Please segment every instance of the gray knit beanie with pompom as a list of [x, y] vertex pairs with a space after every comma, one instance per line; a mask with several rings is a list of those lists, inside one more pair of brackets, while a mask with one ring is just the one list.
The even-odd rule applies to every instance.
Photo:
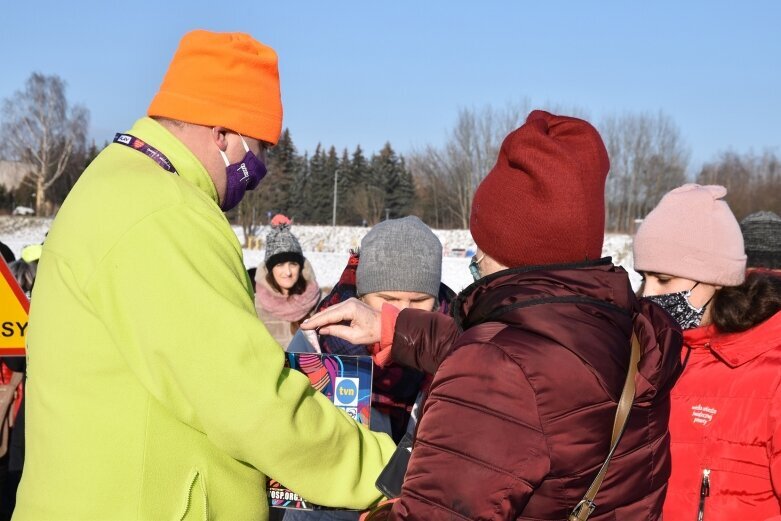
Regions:
[[304, 259], [302, 249], [298, 240], [292, 233], [290, 229], [290, 225], [285, 223], [274, 226], [273, 225], [266, 238], [265, 263], [269, 271], [277, 264], [290, 261], [299, 263], [303, 267]]

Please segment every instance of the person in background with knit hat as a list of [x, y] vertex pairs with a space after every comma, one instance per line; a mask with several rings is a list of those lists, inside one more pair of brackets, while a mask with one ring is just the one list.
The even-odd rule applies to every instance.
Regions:
[[304, 258], [300, 244], [290, 229], [291, 221], [286, 217], [278, 214], [272, 221], [272, 227], [266, 238], [265, 260], [258, 268], [255, 277], [255, 305], [258, 315], [278, 344], [284, 347], [288, 345], [299, 327], [300, 323], [312, 313], [320, 300], [321, 294], [311, 263]]
[[770, 211], [760, 211], [747, 216], [740, 222], [740, 226], [744, 241], [748, 269], [774, 272], [781, 275], [781, 217]]
[[252, 282], [246, 272], [239, 242], [223, 212], [236, 206], [246, 191], [256, 188], [265, 174], [264, 150], [279, 140], [282, 113], [276, 52], [246, 34], [195, 30], [184, 35], [146, 116], [115, 138], [85, 170], [60, 209], [43, 248], [33, 295], [28, 334], [27, 453], [15, 514], [16, 520], [67, 519], [198, 519], [263, 520], [269, 518], [265, 486], [267, 475], [320, 505], [365, 508], [382, 498], [373, 483], [396, 447], [391, 438], [359, 426], [312, 387], [304, 374], [284, 368], [284, 352], [256, 316]]
[[[398, 310], [410, 308], [447, 314], [454, 292], [441, 282], [442, 244], [428, 226], [415, 216], [408, 216], [403, 218], [386, 220], [375, 225], [362, 239], [359, 251], [351, 253], [348, 263], [336, 286], [316, 309], [321, 311], [355, 296], [374, 309], [380, 310], [386, 305]], [[413, 407], [432, 380], [419, 370], [390, 363], [381, 367], [374, 365], [370, 424], [373, 431], [389, 433], [396, 443], [415, 426], [415, 418], [411, 416]], [[372, 351], [370, 346], [352, 343], [335, 336], [318, 335], [313, 346], [300, 331], [287, 350], [293, 352], [319, 352], [347, 355], [368, 355]], [[288, 510], [285, 515], [285, 521], [313, 521], [358, 520], [358, 512], [300, 511]]]
[[684, 372], [673, 389], [670, 428], [672, 443], [672, 471], [664, 511], [664, 521], [688, 521], [699, 518], [709, 521], [781, 521], [781, 378], [781, 279], [758, 271], [745, 275], [746, 259], [740, 226], [724, 199], [725, 187], [688, 184], [667, 193], [638, 228], [634, 241], [634, 268], [645, 276], [641, 294], [665, 309], [684, 330]]
[[[496, 164], [476, 189], [469, 226], [478, 250], [471, 267], [477, 281], [462, 291], [453, 302], [451, 318], [419, 310], [377, 313], [353, 300], [314, 316], [301, 327], [320, 328], [320, 333], [378, 343], [374, 356], [389, 356], [392, 360], [436, 372], [417, 430], [417, 435], [401, 494], [388, 515], [391, 520], [499, 519], [566, 519], [575, 509], [579, 519], [606, 520], [659, 520], [670, 470], [668, 429], [669, 391], [680, 372], [681, 333], [670, 317], [655, 305], [637, 300], [625, 271], [601, 256], [604, 231], [604, 188], [610, 161], [599, 133], [584, 120], [534, 110], [523, 125], [504, 138]], [[608, 457], [619, 398], [626, 382], [636, 383], [636, 390], [627, 394], [628, 422], [593, 503], [581, 502]], [[635, 355], [639, 357], [636, 380], [628, 370]]]

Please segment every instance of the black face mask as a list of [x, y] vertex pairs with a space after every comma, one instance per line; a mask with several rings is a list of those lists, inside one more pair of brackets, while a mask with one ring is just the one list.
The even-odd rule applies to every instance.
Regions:
[[687, 291], [644, 297], [661, 307], [670, 314], [683, 330], [695, 328], [699, 326], [705, 311], [706, 307], [710, 300], [700, 308], [693, 307], [688, 300], [693, 290], [700, 283], [696, 283], [694, 287]]

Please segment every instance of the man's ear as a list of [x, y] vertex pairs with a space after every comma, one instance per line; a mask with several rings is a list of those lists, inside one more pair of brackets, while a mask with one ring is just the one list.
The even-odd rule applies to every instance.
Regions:
[[229, 131], [224, 127], [216, 126], [211, 129], [212, 138], [214, 142], [218, 147], [218, 148], [224, 152], [227, 150], [228, 143], [227, 140], [227, 134]]

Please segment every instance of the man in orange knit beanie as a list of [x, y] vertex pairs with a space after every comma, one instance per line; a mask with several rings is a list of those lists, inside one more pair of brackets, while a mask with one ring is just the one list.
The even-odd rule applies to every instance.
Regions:
[[256, 188], [265, 174], [264, 149], [278, 141], [282, 117], [276, 52], [245, 34], [193, 31], [184, 36], [146, 116], [115, 138], [87, 168], [57, 214], [41, 256], [28, 329], [27, 456], [14, 519], [207, 519], [267, 520], [266, 478], [271, 477], [319, 505], [364, 509], [381, 498], [373, 483], [396, 447], [389, 436], [364, 429], [312, 388], [307, 377], [284, 367], [284, 354], [255, 314], [252, 285], [243, 263], [241, 247], [222, 211], [237, 205], [246, 190]]

